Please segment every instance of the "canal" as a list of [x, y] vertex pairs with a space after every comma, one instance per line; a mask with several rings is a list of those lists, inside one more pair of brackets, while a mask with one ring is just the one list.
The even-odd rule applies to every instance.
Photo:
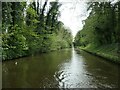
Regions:
[[120, 71], [118, 70], [119, 68], [119, 66], [101, 58], [88, 53], [83, 51], [79, 52], [75, 51], [73, 47], [72, 49], [68, 49], [56, 51], [48, 53], [45, 53], [33, 56], [21, 58], [19, 59], [8, 61], [2, 63], [2, 87], [5, 88], [118, 88], [119, 80], [119, 75]]

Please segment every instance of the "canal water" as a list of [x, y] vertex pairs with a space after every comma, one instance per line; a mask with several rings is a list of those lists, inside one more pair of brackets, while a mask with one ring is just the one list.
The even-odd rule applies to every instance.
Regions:
[[68, 49], [56, 51], [48, 53], [45, 53], [33, 56], [21, 58], [19, 59], [8, 61], [2, 63], [2, 87], [5, 88], [118, 88], [118, 84], [120, 83], [119, 74], [120, 73], [119, 66], [115, 64], [111, 63], [104, 59], [93, 55], [83, 51], [79, 52], [75, 51], [73, 47], [72, 49]]

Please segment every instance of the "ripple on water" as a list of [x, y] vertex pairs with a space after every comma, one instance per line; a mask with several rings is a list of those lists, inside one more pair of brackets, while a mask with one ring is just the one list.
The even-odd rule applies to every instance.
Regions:
[[69, 83], [68, 85], [70, 75], [71, 74], [63, 70], [60, 71], [54, 73], [56, 74], [54, 76], [56, 80], [59, 84], [59, 88], [67, 88], [71, 85]]
[[[90, 54], [82, 52], [79, 54], [76, 53], [73, 48], [73, 50], [72, 54], [68, 51], [67, 53], [63, 55], [63, 50], [62, 53], [54, 52], [44, 54], [36, 56], [32, 58], [30, 57], [19, 60], [19, 59], [15, 61], [14, 60], [9, 62], [4, 62], [2, 66], [3, 70], [2, 69], [3, 78], [3, 82], [6, 83], [3, 87], [6, 88], [11, 87], [15, 87], [19, 88], [22, 87], [32, 88], [36, 87], [47, 88], [116, 88], [118, 84], [118, 68], [116, 65], [108, 63], [104, 63], [101, 58], [98, 58]], [[60, 56], [60, 59], [58, 59], [59, 57], [57, 56]]]

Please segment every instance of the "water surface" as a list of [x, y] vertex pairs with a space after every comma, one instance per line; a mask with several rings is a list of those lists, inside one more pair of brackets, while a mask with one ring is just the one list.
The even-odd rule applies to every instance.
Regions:
[[27, 57], [10, 61], [3, 62], [2, 66], [3, 70], [2, 69], [3, 75], [3, 88], [118, 88], [119, 80], [119, 75], [120, 71], [118, 70], [119, 66], [102, 59], [102, 58], [92, 55], [83, 51], [82, 50], [79, 54], [76, 50], [75, 52], [74, 47], [73, 49], [69, 49], [57, 51], [52, 52], [48, 53], [41, 54], [34, 56]]

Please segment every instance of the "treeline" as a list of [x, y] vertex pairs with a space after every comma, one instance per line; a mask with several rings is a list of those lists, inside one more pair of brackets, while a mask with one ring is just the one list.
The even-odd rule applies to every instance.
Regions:
[[59, 14], [60, 16], [59, 8], [61, 5], [58, 1], [54, 2], [48, 2], [48, 0], [45, 0], [44, 4], [43, 2], [38, 0], [37, 2], [2, 2], [2, 50], [2, 59], [5, 60], [17, 58], [38, 53], [46, 52], [59, 49], [71, 47], [72, 36], [70, 30], [69, 30], [65, 28], [63, 23], [59, 21], [58, 20]]
[[88, 6], [88, 10], [91, 10], [89, 17], [84, 21], [85, 23], [85, 24], [82, 30], [78, 32], [75, 38], [74, 44], [76, 47], [79, 46], [82, 48], [91, 50], [91, 52], [93, 48], [94, 52], [96, 48], [96, 52], [98, 52], [103, 49], [104, 49], [103, 52], [105, 53], [109, 53], [104, 51], [106, 50], [107, 52], [107, 50], [113, 53], [110, 54], [113, 55], [115, 54], [117, 56], [119, 53], [120, 55], [120, 2], [113, 3], [109, 2], [91, 2], [93, 3], [88, 3], [89, 7]]

